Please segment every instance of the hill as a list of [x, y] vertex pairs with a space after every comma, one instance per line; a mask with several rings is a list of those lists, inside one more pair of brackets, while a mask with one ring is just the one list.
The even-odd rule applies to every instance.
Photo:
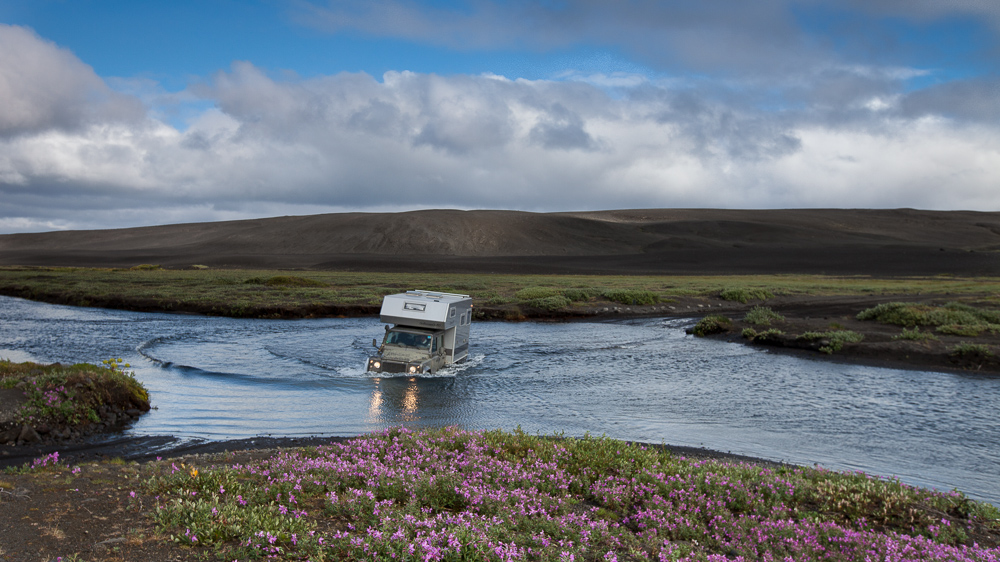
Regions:
[[337, 270], [635, 274], [727, 274], [802, 273], [893, 275], [999, 275], [1000, 267], [1000, 213], [955, 211], [816, 209], [783, 210], [648, 209], [588, 212], [546, 213], [482, 210], [430, 210], [399, 213], [348, 213], [88, 231], [0, 235], [0, 265], [127, 267], [147, 262], [169, 267], [294, 268]]

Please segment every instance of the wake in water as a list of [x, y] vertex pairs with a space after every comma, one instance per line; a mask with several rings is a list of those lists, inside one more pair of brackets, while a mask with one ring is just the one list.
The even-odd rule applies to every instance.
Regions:
[[149, 391], [155, 409], [136, 423], [131, 435], [183, 435], [216, 439], [274, 435], [356, 435], [402, 424], [416, 427], [458, 425], [471, 429], [521, 428], [531, 433], [599, 434], [627, 440], [708, 448], [753, 456], [896, 476], [910, 483], [946, 489], [957, 487], [975, 497], [1000, 502], [1000, 433], [996, 433], [995, 405], [1000, 402], [997, 380], [958, 374], [908, 371], [808, 360], [684, 334], [688, 319], [640, 319], [586, 323], [477, 323], [473, 327], [470, 359], [430, 376], [374, 376], [364, 371], [372, 337], [384, 332], [376, 318], [285, 321], [220, 318], [78, 309], [0, 297], [0, 357], [43, 362], [97, 362], [110, 357], [123, 357]]

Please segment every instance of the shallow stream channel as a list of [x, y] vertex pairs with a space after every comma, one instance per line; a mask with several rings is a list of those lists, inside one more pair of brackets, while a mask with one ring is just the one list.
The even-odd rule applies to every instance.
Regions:
[[128, 431], [135, 435], [173, 435], [191, 439], [218, 440], [259, 436], [349, 436], [400, 425], [416, 428], [455, 425], [470, 429], [522, 429], [531, 433], [583, 436], [587, 433], [634, 441], [699, 447], [786, 462], [897, 477], [906, 482], [946, 490], [957, 488], [971, 497], [1000, 504], [1000, 379], [968, 373], [938, 373], [859, 366], [770, 352], [737, 344], [685, 335], [690, 319], [651, 318], [595, 322], [549, 323], [474, 322], [470, 361], [427, 377], [372, 377], [363, 370], [374, 339], [384, 334], [378, 319], [250, 320], [65, 307], [0, 296], [0, 358], [20, 361], [97, 363], [111, 357], [123, 357], [150, 391], [153, 409]]

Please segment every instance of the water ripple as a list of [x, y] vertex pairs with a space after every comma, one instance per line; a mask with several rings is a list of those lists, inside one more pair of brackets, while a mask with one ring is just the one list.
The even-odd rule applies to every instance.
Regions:
[[363, 371], [372, 340], [382, 335], [377, 319], [248, 320], [71, 308], [0, 297], [0, 357], [51, 362], [100, 361], [111, 356], [126, 358], [149, 389], [156, 408], [131, 430], [134, 434], [216, 439], [276, 435], [351, 435], [401, 424], [415, 427], [457, 425], [474, 429], [517, 428], [541, 433], [594, 434], [639, 441], [693, 446], [837, 469], [860, 470], [944, 489], [958, 488], [976, 497], [1000, 504], [1000, 432], [995, 431], [995, 405], [1000, 403], [1000, 380], [979, 375], [905, 371], [832, 363], [767, 352], [737, 344], [694, 338], [683, 333], [690, 319], [647, 319], [586, 323], [476, 323], [470, 360], [429, 377], [373, 376]]

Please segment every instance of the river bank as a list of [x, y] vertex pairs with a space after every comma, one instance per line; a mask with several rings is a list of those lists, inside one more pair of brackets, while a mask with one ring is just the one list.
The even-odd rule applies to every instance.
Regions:
[[0, 473], [0, 524], [5, 530], [0, 541], [0, 555], [11, 562], [42, 559], [199, 560], [215, 554], [227, 560], [269, 555], [282, 559], [349, 559], [396, 554], [396, 558], [445, 559], [463, 552], [479, 559], [503, 560], [505, 551], [540, 560], [584, 559], [743, 558], [792, 556], [801, 559], [861, 560], [905, 549], [910, 559], [987, 560], [1000, 554], [1000, 513], [992, 506], [968, 500], [956, 492], [938, 493], [856, 473], [842, 473], [733, 458], [712, 458], [600, 438], [554, 439], [515, 432], [468, 432], [452, 428], [414, 432], [399, 428], [354, 438], [326, 439], [326, 443], [259, 441], [253, 449], [188, 450], [186, 455], [135, 462], [119, 459], [67, 463], [62, 454], [38, 457], [30, 468]]
[[[415, 287], [472, 295], [475, 321], [571, 321], [653, 317], [700, 318], [719, 314], [733, 321], [718, 337], [783, 352], [800, 353], [826, 359], [919, 370], [966, 371], [1000, 375], [1000, 330], [982, 330], [972, 336], [932, 332], [920, 338], [905, 339], [903, 327], [856, 319], [864, 309], [891, 302], [907, 302], [938, 306], [954, 303], [992, 310], [1000, 293], [1000, 280], [993, 278], [965, 278], [948, 276], [892, 278], [767, 275], [757, 276], [613, 276], [425, 274], [334, 272], [293, 272], [241, 270], [164, 270], [153, 266], [121, 270], [58, 268], [0, 268], [0, 294], [56, 304], [148, 312], [273, 319], [378, 317], [382, 296]], [[823, 339], [805, 340], [803, 334], [818, 334], [844, 329], [862, 335], [861, 341], [847, 343], [831, 354], [822, 353]], [[741, 322], [744, 315], [757, 306], [767, 306], [783, 317], [781, 324], [763, 327]], [[770, 332], [766, 337], [741, 337], [746, 328]], [[979, 348], [961, 348], [964, 343]]]

